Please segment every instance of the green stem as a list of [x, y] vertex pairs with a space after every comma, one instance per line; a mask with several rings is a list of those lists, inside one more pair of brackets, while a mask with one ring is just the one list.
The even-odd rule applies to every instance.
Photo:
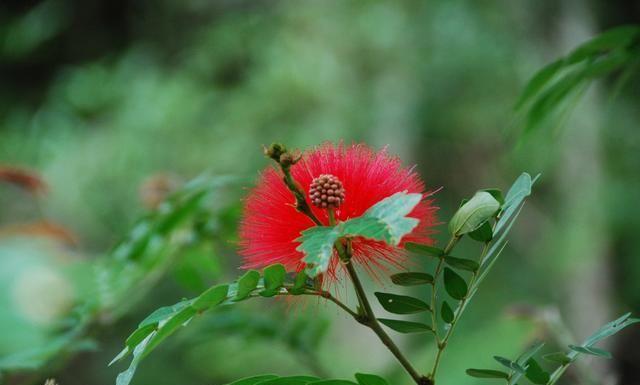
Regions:
[[[467, 303], [471, 299], [472, 293], [467, 293], [459, 304], [449, 328], [442, 340], [438, 342], [438, 349], [430, 377], [435, 381], [435, 377], [443, 354], [448, 342], [456, 327], [460, 318], [463, 313]], [[481, 262], [483, 260], [489, 249], [489, 242], [486, 242], [482, 250], [480, 258]], [[477, 277], [477, 272], [474, 271], [469, 282], [469, 287], [472, 287]]]

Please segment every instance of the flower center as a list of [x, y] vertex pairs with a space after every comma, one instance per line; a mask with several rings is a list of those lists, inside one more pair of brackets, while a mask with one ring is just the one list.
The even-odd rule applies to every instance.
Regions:
[[314, 206], [327, 209], [332, 208], [337, 208], [344, 202], [345, 196], [345, 190], [340, 180], [336, 177], [330, 174], [323, 174], [313, 180], [309, 189], [309, 198]]

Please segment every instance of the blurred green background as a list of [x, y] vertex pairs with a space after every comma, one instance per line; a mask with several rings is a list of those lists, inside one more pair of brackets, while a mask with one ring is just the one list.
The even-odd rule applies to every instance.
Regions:
[[[7, 384], [39, 384], [54, 376], [61, 385], [112, 384], [124, 366], [106, 367], [137, 323], [153, 309], [195, 295], [210, 284], [235, 279], [240, 261], [235, 252], [241, 198], [266, 163], [260, 146], [277, 140], [302, 149], [326, 141], [365, 142], [377, 148], [385, 146], [418, 169], [431, 189], [443, 188], [436, 196], [440, 219], [446, 223], [462, 198], [485, 186], [507, 188], [520, 172], [542, 173], [498, 266], [467, 313], [443, 360], [441, 385], [482, 383], [463, 374], [465, 368], [492, 366], [492, 355], [514, 356], [535, 338], [577, 341], [608, 320], [627, 311], [640, 314], [640, 129], [640, 83], [636, 73], [614, 98], [609, 78], [594, 84], [562, 118], [523, 138], [522, 121], [512, 109], [527, 80], [543, 65], [606, 28], [640, 21], [640, 5], [631, 1], [361, 1], [143, 1], [7, 0], [0, 4], [0, 168], [13, 176], [0, 183], [0, 369]], [[328, 304], [260, 300], [210, 314], [165, 343], [141, 365], [133, 384], [219, 384], [256, 373], [313, 373], [349, 378], [356, 371], [382, 374], [398, 385], [410, 381], [378, 341]], [[144, 250], [134, 256], [128, 247], [138, 241], [146, 223], [138, 221], [169, 192], [202, 174], [237, 176], [220, 182], [182, 224], [144, 243]], [[640, 384], [640, 332], [635, 328], [608, 342], [616, 359], [587, 363], [566, 377], [564, 384]], [[395, 336], [418, 367], [426, 369], [434, 353], [431, 338]], [[448, 237], [444, 225], [437, 237], [441, 243]], [[478, 253], [471, 242], [460, 253]], [[348, 290], [340, 290], [347, 301], [354, 301]], [[391, 284], [367, 282], [372, 289]]]

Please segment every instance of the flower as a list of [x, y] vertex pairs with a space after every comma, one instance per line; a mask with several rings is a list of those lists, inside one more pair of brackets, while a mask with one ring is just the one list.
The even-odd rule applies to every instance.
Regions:
[[[353, 259], [375, 277], [375, 267], [384, 269], [389, 266], [400, 268], [406, 259], [402, 244], [409, 241], [430, 244], [434, 243], [430, 237], [435, 220], [435, 208], [422, 180], [413, 168], [403, 167], [399, 159], [388, 154], [385, 149], [378, 152], [363, 144], [350, 145], [326, 143], [302, 154], [302, 158], [290, 167], [291, 175], [303, 191], [313, 213], [325, 225], [329, 224], [328, 210], [310, 203], [308, 192], [315, 187], [318, 178], [330, 177], [339, 179], [345, 197], [335, 212], [336, 220], [341, 221], [361, 216], [369, 207], [397, 192], [422, 193], [424, 198], [408, 216], [419, 219], [419, 225], [409, 234], [404, 237], [398, 248], [380, 241], [358, 238], [353, 240]], [[248, 195], [244, 203], [244, 214], [240, 227], [240, 253], [244, 259], [243, 268], [259, 268], [276, 263], [283, 263], [289, 272], [304, 269], [303, 254], [296, 249], [301, 232], [315, 225], [311, 219], [296, 209], [294, 196], [282, 180], [283, 176], [280, 170], [269, 167], [262, 173], [256, 186]], [[332, 261], [328, 272], [329, 276], [336, 278], [337, 256]]]

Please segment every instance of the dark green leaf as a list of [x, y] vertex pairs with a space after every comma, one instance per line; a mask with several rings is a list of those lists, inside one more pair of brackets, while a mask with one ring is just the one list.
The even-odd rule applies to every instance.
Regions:
[[379, 321], [386, 326], [398, 332], [403, 333], [419, 333], [432, 331], [431, 327], [425, 324], [414, 322], [398, 320], [378, 318], [378, 322]]
[[454, 317], [454, 312], [446, 301], [443, 301], [441, 308], [441, 316], [444, 322], [448, 324], [449, 324], [453, 321]]
[[607, 51], [628, 46], [632, 41], [640, 35], [640, 28], [637, 26], [632, 26], [628, 25], [611, 29], [597, 36], [576, 48], [573, 52], [568, 55], [567, 60], [568, 63], [575, 63], [601, 54]]
[[261, 375], [249, 377], [235, 381], [235, 382], [228, 384], [229, 385], [256, 385], [261, 382], [267, 380], [273, 379], [278, 377], [278, 376], [270, 374], [266, 375]]
[[356, 380], [358, 381], [359, 385], [389, 385], [387, 381], [381, 377], [373, 374], [356, 373], [355, 376]]
[[[528, 369], [529, 361], [544, 345], [544, 343], [539, 341], [534, 343], [524, 352], [517, 358], [515, 362], [526, 369]], [[508, 382], [508, 385], [515, 385], [520, 380], [524, 373], [516, 372], [511, 374], [511, 376]]]
[[477, 271], [479, 267], [478, 263], [472, 260], [458, 258], [450, 256], [446, 256], [445, 261], [448, 265], [454, 268], [473, 272]]
[[555, 353], [550, 353], [543, 356], [543, 359], [547, 360], [547, 361], [559, 363], [563, 365], [569, 363], [573, 360], [571, 358], [567, 356], [568, 355], [563, 352], [553, 352]]
[[546, 384], [550, 378], [550, 374], [543, 370], [541, 366], [537, 362], [534, 358], [529, 358], [527, 361], [527, 366], [525, 375], [532, 383], [542, 385]]
[[382, 306], [387, 311], [396, 314], [412, 314], [426, 311], [430, 311], [429, 305], [423, 301], [419, 299], [408, 296], [378, 292], [374, 292], [375, 295]]
[[497, 188], [490, 188], [481, 190], [490, 193], [500, 204], [500, 205], [504, 204], [504, 197], [502, 192], [503, 191]]
[[467, 292], [467, 285], [464, 279], [450, 268], [446, 267], [444, 270], [444, 280], [445, 288], [448, 294], [453, 298], [458, 300], [462, 300], [466, 296]]
[[597, 348], [593, 347], [578, 346], [574, 345], [569, 345], [569, 348], [574, 351], [580, 353], [592, 355], [607, 358], [612, 358], [612, 357], [611, 353], [602, 349]]
[[264, 269], [264, 282], [265, 290], [259, 294], [268, 298], [277, 294], [284, 283], [286, 276], [286, 272], [285, 267], [281, 264], [275, 264], [270, 266], [269, 266]]
[[449, 230], [452, 235], [459, 236], [474, 231], [486, 221], [494, 216], [500, 208], [500, 204], [490, 193], [483, 191], [478, 191], [472, 198], [461, 207], [458, 210], [454, 215], [449, 224]]
[[311, 383], [316, 383], [319, 379], [318, 377], [306, 376], [289, 376], [285, 377], [280, 377], [260, 382], [256, 385], [305, 385]]
[[416, 272], [404, 272], [402, 273], [393, 274], [391, 277], [392, 282], [397, 285], [402, 286], [411, 286], [427, 284], [431, 284], [435, 281], [432, 275], [426, 273]]
[[405, 245], [405, 249], [412, 252], [419, 254], [426, 254], [437, 257], [444, 255], [444, 250], [436, 247], [424, 244], [417, 243], [411, 242], [407, 242]]
[[354, 382], [346, 380], [332, 379], [328, 379], [330, 380], [323, 380], [312, 382], [310, 382], [306, 385], [359, 385]]
[[237, 290], [236, 294], [234, 298], [235, 301], [240, 301], [248, 297], [251, 293], [257, 286], [260, 279], [260, 272], [253, 270], [248, 270], [238, 281]]
[[193, 303], [193, 308], [197, 311], [202, 311], [206, 310], [223, 302], [227, 297], [229, 286], [227, 285], [218, 285], [210, 288], [201, 294]]
[[489, 378], [504, 379], [508, 379], [509, 375], [504, 372], [496, 370], [484, 369], [467, 369], [466, 371], [467, 375], [478, 378]]
[[494, 356], [494, 358], [497, 362], [510, 369], [516, 372], [523, 374], [525, 373], [525, 369], [520, 365], [519, 364], [508, 359], [500, 356]]
[[477, 241], [486, 243], [491, 241], [493, 237], [493, 232], [492, 227], [489, 221], [486, 221], [477, 229], [469, 233], [469, 236], [473, 239]]
[[295, 279], [293, 287], [288, 291], [296, 296], [305, 292], [305, 288], [308, 277], [305, 272], [304, 270], [297, 273]]

